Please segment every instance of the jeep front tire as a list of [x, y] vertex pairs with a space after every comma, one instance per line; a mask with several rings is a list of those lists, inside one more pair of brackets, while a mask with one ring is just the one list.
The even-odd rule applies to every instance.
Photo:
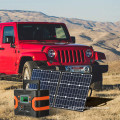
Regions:
[[24, 80], [31, 80], [32, 72], [33, 69], [37, 68], [37, 64], [33, 61], [29, 61], [25, 62], [25, 63], [23, 67], [22, 78]]

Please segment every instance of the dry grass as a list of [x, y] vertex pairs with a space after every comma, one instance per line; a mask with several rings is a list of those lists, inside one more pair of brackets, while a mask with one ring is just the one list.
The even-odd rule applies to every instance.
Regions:
[[[44, 120], [85, 120], [89, 120], [87, 119], [94, 120], [119, 120], [120, 118], [120, 106], [119, 108], [120, 101], [120, 73], [115, 66], [118, 65], [119, 61], [115, 61], [117, 62], [110, 63], [110, 68], [108, 73], [104, 74], [103, 85], [103, 90], [101, 91], [93, 91], [92, 97], [87, 100], [86, 105], [86, 110], [83, 112], [72, 111], [68, 110], [53, 108], [50, 109], [50, 115], [46, 117], [39, 118], [39, 119]], [[28, 120], [38, 120], [37, 118], [22, 116], [15, 116], [14, 113], [14, 89], [19, 88], [21, 87], [22, 83], [18, 82], [6, 81], [0, 81], [0, 96], [1, 94], [0, 101], [0, 120], [19, 120], [23, 119]], [[117, 71], [116, 73], [114, 72]]]

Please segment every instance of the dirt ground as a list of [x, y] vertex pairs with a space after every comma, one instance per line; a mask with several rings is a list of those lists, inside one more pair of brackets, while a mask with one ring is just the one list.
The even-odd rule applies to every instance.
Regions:
[[[29, 117], [21, 116], [15, 116], [14, 113], [14, 89], [21, 88], [22, 84], [21, 82], [7, 81], [0, 80], [0, 120], [23, 120], [21, 119], [28, 120], [69, 120], [120, 120], [120, 74], [119, 70], [120, 70], [118, 65], [119, 61], [116, 62], [111, 63], [107, 63], [110, 64], [109, 72], [103, 75], [103, 90], [101, 91], [93, 91], [93, 93], [91, 97], [87, 100], [86, 105], [86, 110], [83, 111], [85, 112], [80, 112], [68, 110], [54, 108], [50, 108], [50, 115], [46, 117], [38, 118]], [[118, 67], [115, 66], [117, 65]]]

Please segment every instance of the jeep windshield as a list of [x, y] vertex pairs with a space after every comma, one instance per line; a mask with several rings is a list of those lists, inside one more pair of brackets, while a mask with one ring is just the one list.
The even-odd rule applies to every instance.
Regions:
[[60, 24], [18, 24], [18, 34], [19, 40], [68, 40], [70, 39], [69, 36], [68, 32], [65, 26]]

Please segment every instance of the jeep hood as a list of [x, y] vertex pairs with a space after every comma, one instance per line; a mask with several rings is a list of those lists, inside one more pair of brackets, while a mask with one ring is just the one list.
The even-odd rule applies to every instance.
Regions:
[[90, 46], [88, 46], [80, 44], [65, 43], [46, 43], [42, 42], [44, 43], [32, 42], [33, 43], [29, 42], [25, 42], [23, 43], [18, 44], [21, 45], [19, 47], [23, 49], [32, 49], [30, 48], [34, 49], [38, 49], [42, 51], [43, 51], [43, 47], [45, 49], [55, 48], [55, 47], [59, 48], [58, 47], [62, 49], [64, 47], [82, 47], [84, 50], [84, 48], [87, 49], [92, 49], [92, 47]]

